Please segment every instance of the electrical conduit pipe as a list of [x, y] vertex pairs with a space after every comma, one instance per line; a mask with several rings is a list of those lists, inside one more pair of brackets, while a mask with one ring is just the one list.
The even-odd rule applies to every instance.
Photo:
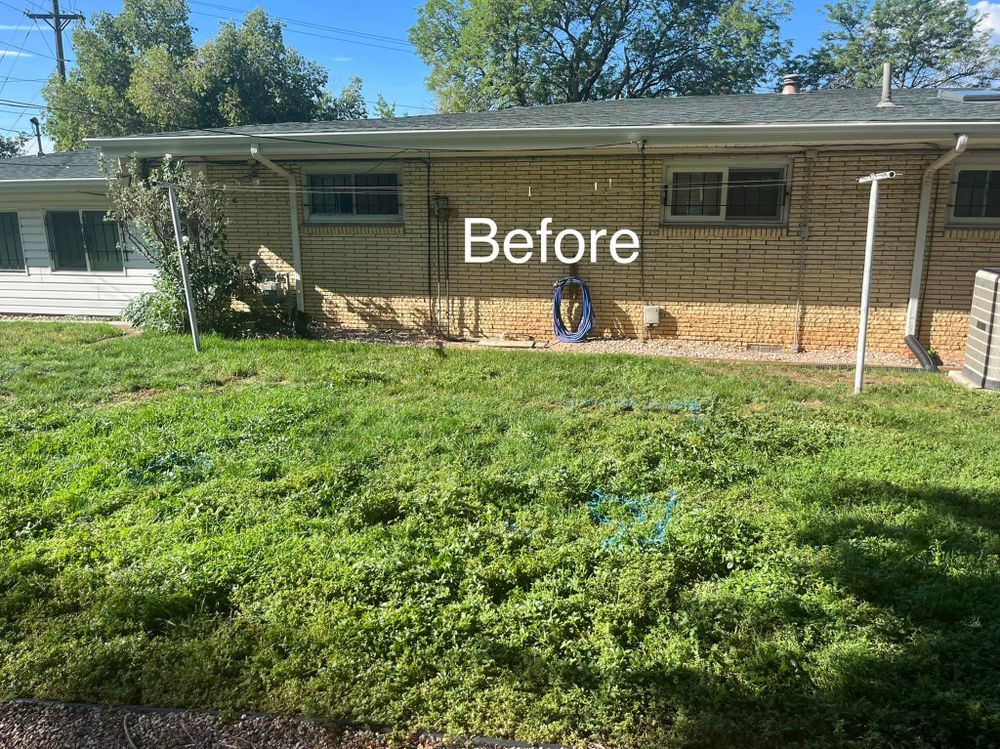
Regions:
[[293, 267], [295, 279], [296, 297], [296, 307], [299, 312], [304, 312], [304, 300], [301, 265], [301, 247], [298, 204], [298, 187], [295, 175], [275, 163], [261, 154], [258, 144], [252, 144], [250, 148], [250, 154], [253, 159], [275, 173], [285, 178], [288, 184]]
[[918, 216], [905, 329], [905, 342], [925, 370], [937, 372], [937, 367], [917, 337], [922, 281], [930, 213], [933, 176], [936, 172], [962, 154], [968, 146], [968, 135], [958, 135], [954, 148], [937, 159], [924, 170], [918, 207]]

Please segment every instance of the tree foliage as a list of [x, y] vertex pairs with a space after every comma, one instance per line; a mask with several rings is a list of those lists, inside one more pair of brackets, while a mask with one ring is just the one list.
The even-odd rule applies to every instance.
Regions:
[[77, 61], [65, 84], [54, 78], [42, 89], [50, 112], [44, 126], [60, 150], [81, 149], [85, 137], [201, 127], [219, 127], [272, 122], [366, 117], [359, 80], [353, 78], [338, 98], [327, 90], [328, 74], [322, 66], [308, 60], [284, 42], [282, 26], [257, 8], [239, 23], [223, 22], [216, 37], [199, 47], [194, 45], [186, 0], [125, 0], [121, 14], [94, 13], [88, 25], [76, 28], [72, 38]]
[[191, 172], [180, 162], [168, 159], [146, 173], [140, 161], [134, 158], [129, 161], [126, 171], [129, 180], [109, 178], [110, 216], [126, 229], [125, 250], [141, 252], [158, 270], [155, 290], [136, 299], [125, 312], [126, 319], [137, 325], [166, 332], [182, 331], [188, 326], [176, 239], [170, 208], [162, 184], [175, 183], [179, 209], [183, 221], [183, 245], [199, 327], [205, 331], [229, 332], [234, 321], [233, 299], [244, 295], [246, 283], [239, 271], [238, 263], [226, 250], [226, 216], [224, 195], [208, 182], [203, 174]]
[[15, 135], [0, 135], [0, 159], [14, 157], [24, 155], [25, 151], [25, 146], [29, 139], [28, 135], [24, 133], [19, 133]]
[[821, 34], [819, 46], [789, 61], [787, 69], [801, 72], [806, 88], [878, 87], [881, 83], [883, 62], [893, 63], [893, 83], [896, 88], [973, 87], [992, 86], [1000, 75], [1000, 49], [991, 43], [989, 33], [981, 24], [981, 16], [970, 9], [965, 0], [840, 0], [827, 6], [828, 19], [833, 29]]
[[750, 92], [773, 68], [773, 62], [787, 53], [788, 46], [780, 37], [779, 23], [790, 10], [784, 0], [497, 0], [425, 0], [409, 36], [431, 71], [426, 84], [437, 94], [443, 111], [475, 110], [573, 101], [670, 95]]

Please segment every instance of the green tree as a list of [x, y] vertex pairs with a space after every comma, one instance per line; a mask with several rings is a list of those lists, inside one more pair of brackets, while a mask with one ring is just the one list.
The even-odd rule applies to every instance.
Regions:
[[789, 49], [780, 36], [779, 22], [788, 15], [789, 5], [781, 0], [516, 0], [425, 0], [409, 36], [431, 71], [426, 83], [438, 96], [443, 111], [473, 110], [571, 101], [672, 95], [747, 92], [753, 90]]
[[396, 103], [387, 101], [383, 95], [379, 92], [374, 107], [374, 114], [376, 118], [385, 119], [396, 118]]
[[29, 139], [28, 135], [24, 133], [19, 133], [11, 136], [0, 135], [0, 159], [5, 158], [9, 158], [24, 155], [25, 151], [25, 146]]
[[790, 59], [785, 68], [801, 72], [806, 88], [854, 88], [877, 87], [881, 84], [883, 62], [893, 63], [893, 83], [895, 88], [986, 87], [993, 85], [1000, 74], [1000, 48], [990, 42], [989, 32], [981, 25], [981, 15], [971, 9], [964, 0], [840, 0], [827, 6], [827, 15], [832, 29], [821, 34], [821, 44], [807, 54]]
[[59, 150], [81, 149], [85, 137], [203, 127], [219, 127], [282, 121], [353, 118], [366, 116], [359, 82], [353, 79], [340, 97], [334, 97], [327, 88], [327, 71], [285, 44], [281, 25], [257, 8], [239, 23], [223, 22], [217, 36], [200, 47], [194, 45], [186, 0], [124, 0], [122, 12], [116, 15], [104, 12], [94, 14], [89, 23], [74, 30], [73, 41], [77, 62], [64, 84], [54, 77], [43, 89], [49, 113], [44, 126]]

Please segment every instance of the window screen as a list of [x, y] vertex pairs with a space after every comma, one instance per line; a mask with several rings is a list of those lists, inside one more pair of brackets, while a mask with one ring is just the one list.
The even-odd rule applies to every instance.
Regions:
[[46, 214], [50, 256], [54, 270], [109, 271], [122, 271], [124, 258], [118, 245], [119, 236], [116, 223], [105, 221], [105, 211], [51, 211]]
[[123, 267], [122, 255], [118, 243], [119, 237], [117, 224], [105, 220], [105, 213], [101, 211], [83, 211], [81, 215], [82, 219], [84, 242], [88, 254], [90, 271], [120, 271]]
[[723, 172], [674, 172], [670, 188], [669, 202], [673, 216], [720, 216]]
[[726, 218], [736, 220], [775, 220], [780, 218], [782, 209], [785, 186], [783, 169], [730, 169], [726, 194]]
[[955, 218], [1000, 218], [1000, 171], [972, 170], [961, 170], [958, 175], [953, 212]]
[[9, 212], [0, 214], [0, 270], [24, 270], [25, 266], [17, 212]]
[[46, 214], [50, 256], [55, 270], [87, 270], [87, 263], [80, 222], [79, 211], [53, 211]]
[[314, 175], [310, 177], [311, 212], [316, 214], [339, 215], [354, 215], [354, 205], [353, 182], [351, 174], [334, 174], [332, 175]]
[[380, 172], [376, 173], [361, 172], [314, 175], [309, 176], [311, 214], [320, 216], [351, 217], [398, 216], [400, 212], [399, 185], [399, 176], [395, 173]]

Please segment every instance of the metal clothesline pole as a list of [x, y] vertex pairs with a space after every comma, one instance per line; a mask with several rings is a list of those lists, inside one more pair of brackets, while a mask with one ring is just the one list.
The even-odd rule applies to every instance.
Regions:
[[184, 289], [187, 312], [195, 351], [200, 352], [201, 346], [190, 279], [183, 244], [181, 229], [181, 223], [176, 194], [177, 185], [168, 183], [160, 185], [167, 188], [171, 214], [179, 260], [182, 281]]
[[870, 191], [861, 300], [854, 388], [856, 394], [862, 392], [863, 386], [865, 359], [874, 248], [874, 243], [879, 191], [879, 182], [885, 179], [891, 179], [896, 177], [896, 172], [892, 171], [874, 173], [857, 179], [860, 184], [871, 183]]

